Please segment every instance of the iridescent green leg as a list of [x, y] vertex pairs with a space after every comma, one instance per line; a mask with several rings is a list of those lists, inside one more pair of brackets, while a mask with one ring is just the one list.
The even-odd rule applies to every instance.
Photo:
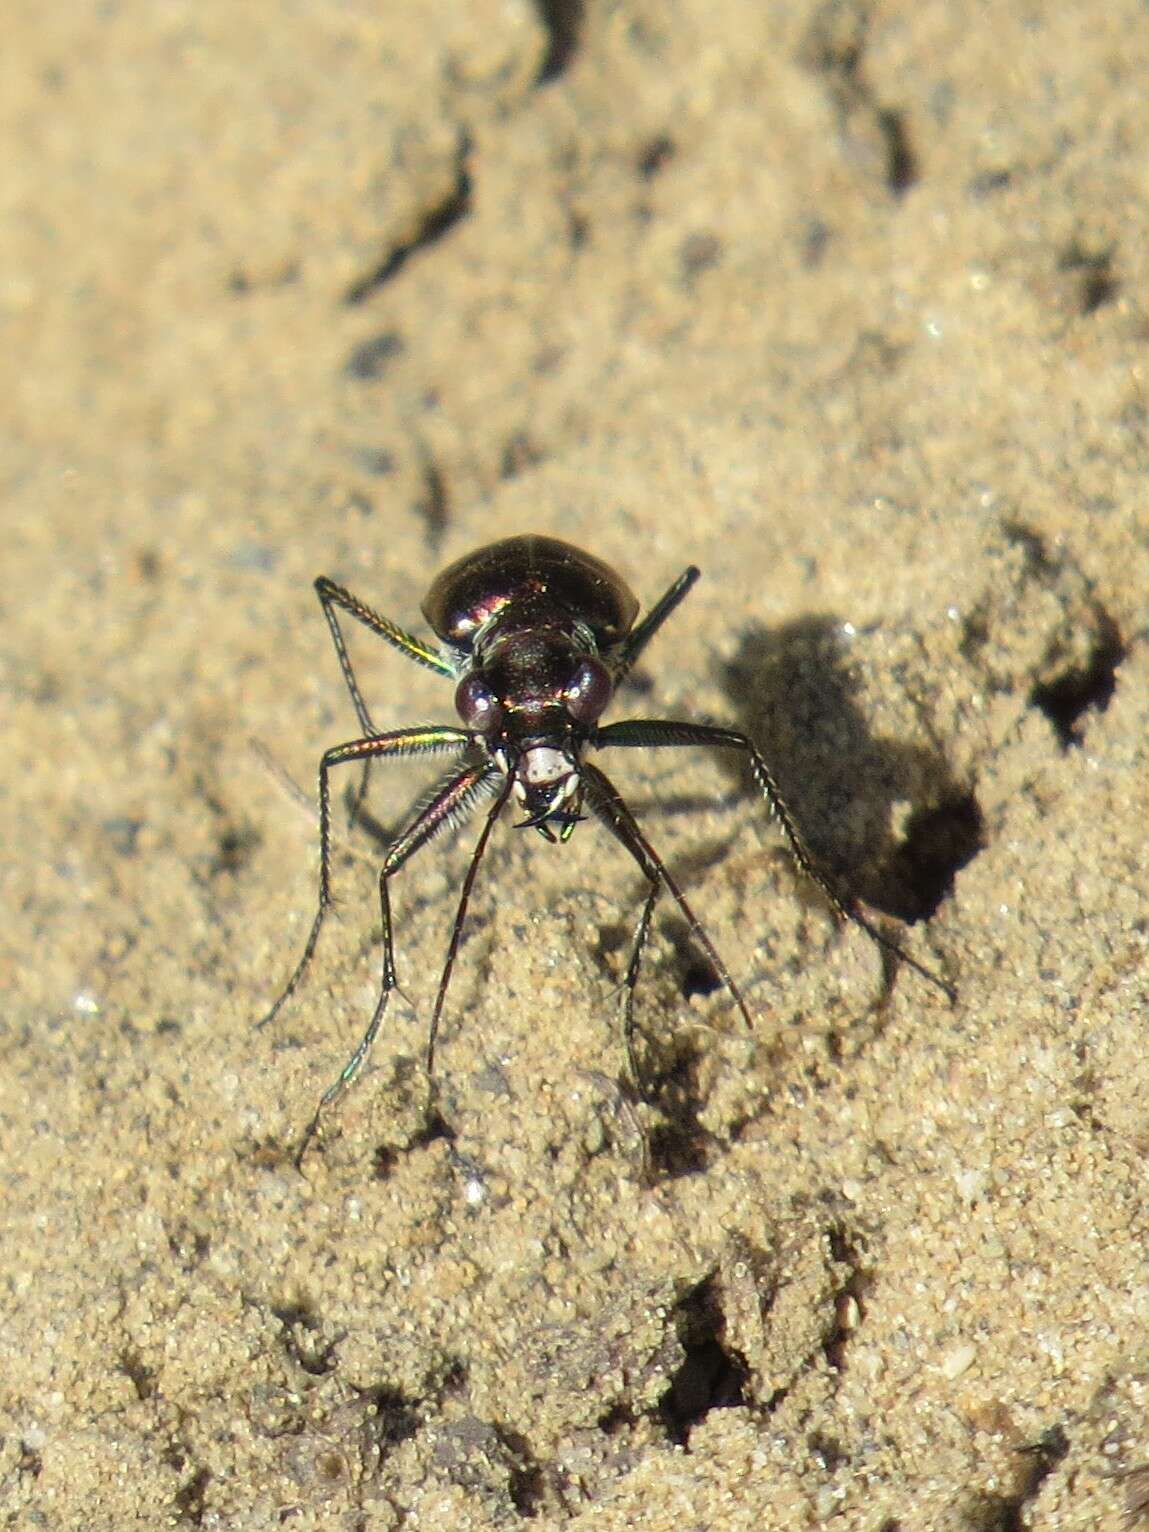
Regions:
[[691, 565], [678, 578], [654, 606], [631, 631], [609, 658], [612, 676], [616, 687], [625, 678], [649, 642], [684, 598], [701, 574], [697, 567]]
[[433, 1079], [436, 1041], [449, 983], [461, 938], [473, 885], [491, 832], [510, 794], [514, 779], [508, 774], [488, 814], [481, 833], [473, 851], [458, 902], [449, 945], [437, 993], [428, 1034], [426, 1064], [428, 1077]]
[[[314, 586], [330, 631], [345, 683], [354, 705], [362, 735], [378, 738], [379, 731], [375, 727], [358, 684], [338, 619], [337, 609], [343, 611], [389, 643], [406, 657], [444, 676], [453, 677], [453, 669], [438, 651], [374, 611], [350, 592], [325, 576], [316, 578]], [[351, 805], [350, 816], [352, 823], [357, 818], [368, 790], [371, 756], [364, 759], [360, 783]]]
[[840, 920], [860, 926], [879, 947], [892, 953], [954, 1001], [957, 993], [954, 987], [915, 959], [865, 915], [854, 898], [842, 897], [813, 858], [764, 758], [747, 736], [731, 728], [663, 720], [634, 719], [607, 725], [596, 732], [593, 742], [596, 747], [642, 747], [691, 746], [724, 747], [739, 750], [748, 758], [752, 775], [769, 808], [782, 830], [790, 853], [800, 870], [819, 888]]
[[[422, 847], [442, 831], [467, 816], [500, 775], [498, 768], [485, 759], [464, 768], [450, 779], [421, 807], [413, 821], [390, 845], [379, 873], [379, 890], [382, 920], [383, 971], [379, 997], [365, 1032], [337, 1078], [324, 1093], [303, 1136], [295, 1159], [299, 1165], [317, 1131], [324, 1111], [343, 1096], [358, 1075], [371, 1050], [385, 1014], [390, 996], [397, 986], [392, 923], [388, 885], [391, 877]], [[489, 820], [482, 839], [489, 831]]]
[[[394, 757], [465, 750], [474, 740], [468, 731], [450, 727], [429, 726], [421, 728], [411, 728], [349, 742], [329, 749], [321, 759], [318, 782], [320, 849], [319, 898], [315, 917], [302, 954], [283, 991], [258, 1024], [262, 1028], [274, 1019], [296, 990], [310, 965], [330, 903], [330, 808], [329, 773], [337, 765], [379, 757]], [[389, 858], [395, 849], [393, 845], [388, 852]]]
[[661, 889], [665, 888], [676, 903], [693, 936], [705, 951], [720, 981], [737, 1005], [748, 1028], [753, 1029], [753, 1022], [744, 998], [711, 939], [664, 862], [647, 840], [632, 813], [611, 781], [596, 767], [584, 762], [583, 771], [587, 802], [592, 810], [630, 853], [648, 880], [649, 887], [637, 930], [625, 981], [624, 1036], [629, 1066], [637, 1085], [639, 1081], [634, 1049], [634, 996], [654, 905]]

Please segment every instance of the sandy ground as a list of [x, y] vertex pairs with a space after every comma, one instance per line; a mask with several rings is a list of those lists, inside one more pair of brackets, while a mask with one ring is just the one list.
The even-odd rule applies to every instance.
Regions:
[[[67, 4], [9, 4], [0, 56], [4, 817], [0, 1517], [16, 1528], [840, 1528], [988, 1532], [1149, 1525], [1149, 1065], [1146, 1061], [1149, 513], [1149, 15], [1143, 5], [632, 3]], [[281, 779], [311, 783], [320, 751], [356, 727], [310, 582], [325, 571], [409, 627], [435, 571], [472, 546], [523, 529], [561, 534], [613, 563], [648, 605], [689, 562], [705, 571], [613, 714], [728, 718], [756, 734], [823, 864], [902, 927], [911, 952], [958, 985], [956, 1004], [904, 966], [889, 985], [864, 933], [838, 930], [731, 763], [701, 752], [628, 753], [613, 770], [749, 996], [750, 1035], [667, 905], [656, 918], [637, 1014], [649, 1101], [627, 1096], [617, 996], [642, 880], [593, 825], [560, 847], [499, 827], [455, 975], [438, 1061], [444, 1131], [427, 1132], [421, 1049], [472, 831], [415, 859], [395, 885], [401, 984], [370, 1068], [297, 1173], [292, 1150], [371, 1012], [378, 976], [377, 840], [340, 829], [339, 908], [307, 985], [269, 1029], [254, 1030], [297, 957], [314, 907], [315, 827]], [[358, 633], [354, 656], [378, 727], [452, 718], [450, 686]], [[390, 827], [436, 768], [376, 774], [370, 809]]]

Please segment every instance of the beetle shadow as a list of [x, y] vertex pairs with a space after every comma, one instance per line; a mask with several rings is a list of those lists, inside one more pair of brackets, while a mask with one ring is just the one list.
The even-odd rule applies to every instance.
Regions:
[[[952, 890], [954, 878], [983, 845], [983, 815], [970, 785], [956, 778], [933, 731], [926, 701], [918, 701], [921, 725], [912, 741], [875, 735], [868, 724], [840, 619], [814, 614], [775, 629], [748, 628], [722, 679], [732, 707], [720, 722], [741, 728], [762, 752], [817, 867], [847, 907], [861, 906], [908, 923], [929, 919]], [[677, 1037], [653, 1037], [643, 1029], [644, 1075], [638, 1093], [660, 1112], [649, 1143], [649, 1167], [655, 1178], [703, 1168], [715, 1145], [702, 1122], [703, 1098], [692, 1053]], [[682, 994], [709, 993], [721, 987], [721, 979], [677, 912], [662, 915], [662, 929], [675, 945]], [[716, 749], [715, 757], [734, 783], [729, 800], [752, 804], [761, 794], [735, 751]], [[726, 854], [723, 838], [674, 861], [674, 873], [689, 885], [689, 867], [697, 871]], [[661, 801], [662, 811], [690, 811], [693, 800]], [[815, 884], [797, 875], [798, 886], [816, 901], [823, 897]], [[884, 950], [884, 989], [893, 983], [895, 963]]]
[[[725, 672], [724, 683], [741, 727], [763, 753], [814, 860], [846, 902], [853, 894], [873, 909], [910, 924], [931, 917], [952, 890], [954, 877], [983, 846], [983, 816], [970, 784], [955, 777], [932, 730], [925, 701], [919, 702], [923, 728], [914, 742], [874, 735], [856, 698], [860, 685], [851, 665], [839, 618], [811, 614], [775, 629], [750, 627]], [[894, 824], [894, 807], [903, 808], [900, 827]], [[729, 771], [731, 752], [720, 752]]]

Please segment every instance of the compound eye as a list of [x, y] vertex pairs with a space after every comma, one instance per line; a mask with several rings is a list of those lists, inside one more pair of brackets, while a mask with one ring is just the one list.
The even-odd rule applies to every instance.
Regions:
[[564, 701], [568, 712], [575, 721], [582, 723], [593, 723], [604, 710], [610, 701], [613, 689], [611, 677], [605, 666], [595, 658], [587, 657], [580, 661], [564, 691]]
[[502, 720], [502, 708], [481, 673], [473, 671], [460, 681], [455, 694], [455, 703], [458, 714], [467, 727], [481, 734], [491, 733], [498, 728]]

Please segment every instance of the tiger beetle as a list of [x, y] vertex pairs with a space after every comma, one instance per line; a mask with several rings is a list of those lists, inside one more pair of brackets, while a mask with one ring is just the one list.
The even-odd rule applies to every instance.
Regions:
[[[318, 1104], [295, 1157], [300, 1164], [326, 1109], [342, 1097], [359, 1073], [379, 1032], [391, 994], [397, 987], [389, 888], [391, 878], [424, 844], [490, 802], [462, 884], [428, 1031], [426, 1069], [432, 1080], [437, 1035], [477, 873], [496, 822], [510, 799], [522, 816], [517, 827], [534, 829], [550, 842], [566, 842], [588, 809], [632, 856], [648, 884], [624, 980], [624, 1040], [631, 1075], [638, 1082], [634, 1043], [634, 995], [658, 894], [667, 891], [749, 1028], [754, 1025], [744, 997], [678, 884], [608, 776], [585, 756], [589, 749], [698, 746], [741, 751], [797, 865], [823, 893], [838, 920], [853, 923], [953, 999], [955, 991], [870, 921], [853, 898], [841, 896], [811, 856], [765, 760], [746, 734], [725, 726], [640, 718], [599, 725], [613, 693], [700, 576], [689, 566], [639, 622], [637, 600], [619, 575], [602, 561], [556, 538], [522, 534], [476, 550], [439, 573], [421, 606], [437, 645], [406, 632], [325, 576], [314, 582], [362, 735], [323, 752], [318, 777], [320, 867], [318, 907], [298, 964], [260, 1026], [273, 1020], [296, 991], [311, 963], [331, 902], [331, 839], [330, 774], [336, 767], [359, 762], [365, 768], [351, 808], [354, 819], [363, 805], [372, 761], [419, 755], [455, 755], [451, 770], [388, 844], [379, 873], [383, 955], [381, 991], [362, 1039]], [[375, 727], [356, 678], [338, 618], [344, 612], [412, 660], [456, 683], [455, 706], [463, 726], [429, 725], [382, 732]]]

